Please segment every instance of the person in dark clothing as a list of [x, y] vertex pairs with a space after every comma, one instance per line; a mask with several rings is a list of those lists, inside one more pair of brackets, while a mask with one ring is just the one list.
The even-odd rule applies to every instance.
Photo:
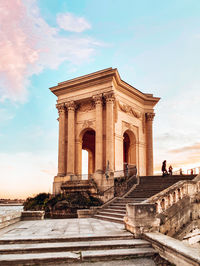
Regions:
[[164, 160], [162, 164], [162, 170], [161, 168], [163, 175], [163, 176], [168, 175], [168, 173], [166, 167], [166, 160]]
[[172, 171], [173, 169], [171, 165], [170, 164], [168, 171], [170, 176], [171, 175], [172, 177]]

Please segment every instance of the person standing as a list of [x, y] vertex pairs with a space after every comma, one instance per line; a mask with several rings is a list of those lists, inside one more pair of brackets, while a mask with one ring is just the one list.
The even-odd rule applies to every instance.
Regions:
[[162, 168], [161, 168], [163, 175], [162, 173], [163, 176], [168, 175], [168, 173], [166, 167], [166, 160], [164, 160], [162, 164]]
[[172, 171], [173, 169], [171, 165], [170, 164], [168, 171], [170, 176], [172, 176]]

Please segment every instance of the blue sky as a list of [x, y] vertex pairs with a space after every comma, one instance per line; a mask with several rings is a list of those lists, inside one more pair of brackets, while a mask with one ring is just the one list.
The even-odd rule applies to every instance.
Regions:
[[117, 67], [122, 79], [144, 92], [148, 92], [162, 98], [155, 110], [156, 114], [154, 125], [154, 138], [155, 170], [160, 170], [160, 163], [165, 159], [176, 168], [200, 166], [199, 116], [200, 78], [200, 55], [199, 51], [200, 43], [200, 4], [199, 0], [163, 1], [149, 0], [144, 1], [126, 0], [122, 1], [106, 0], [101, 1], [93, 0], [61, 0], [57, 1], [45, 0], [32, 0], [6, 1], [0, 0], [0, 7], [0, 118], [0, 197], [25, 197], [41, 191], [50, 191], [54, 175], [57, 171], [57, 152], [58, 132], [57, 111], [55, 107], [56, 98], [48, 88], [55, 85], [59, 82], [109, 67]]

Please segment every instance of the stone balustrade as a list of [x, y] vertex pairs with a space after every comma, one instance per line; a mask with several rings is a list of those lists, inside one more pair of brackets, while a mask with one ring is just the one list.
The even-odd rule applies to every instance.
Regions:
[[200, 192], [200, 181], [198, 177], [197, 177], [193, 180], [188, 180], [180, 181], [168, 188], [153, 196], [145, 201], [145, 203], [154, 203], [156, 206], [156, 211], [157, 213], [161, 213], [166, 210], [174, 204], [175, 204], [184, 197], [187, 196], [191, 197], [192, 196], [199, 192]]
[[[133, 233], [135, 237], [141, 237], [142, 234], [146, 232], [154, 232], [158, 231], [171, 236], [179, 232], [184, 225], [200, 217], [199, 208], [198, 192], [200, 192], [200, 175], [191, 180], [180, 181], [168, 188], [153, 196], [142, 203], [126, 204], [126, 215], [124, 218], [125, 228]], [[193, 202], [198, 201], [196, 204]]]
[[14, 211], [16, 212], [11, 212], [5, 215], [1, 216], [0, 217], [0, 229], [1, 229], [15, 223], [20, 221], [21, 219], [21, 211]]

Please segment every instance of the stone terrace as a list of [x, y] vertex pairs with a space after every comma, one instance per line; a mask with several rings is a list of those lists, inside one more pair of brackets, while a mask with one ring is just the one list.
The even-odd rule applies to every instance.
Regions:
[[[26, 221], [21, 221], [15, 224], [0, 230], [0, 265], [43, 265], [47, 263], [52, 265], [56, 265], [60, 263], [67, 265], [66, 263], [77, 263], [80, 265], [89, 265], [88, 263], [93, 262], [97, 265], [112, 265], [111, 260], [118, 260], [114, 265], [121, 265], [125, 263], [120, 260], [129, 259], [126, 265], [138, 265], [151, 266], [155, 265], [152, 258], [157, 252], [153, 249], [148, 241], [140, 239], [134, 239], [132, 234], [124, 229], [124, 225], [114, 223], [90, 218], [86, 219], [64, 219], [48, 220]], [[104, 261], [110, 261], [110, 263]]]

